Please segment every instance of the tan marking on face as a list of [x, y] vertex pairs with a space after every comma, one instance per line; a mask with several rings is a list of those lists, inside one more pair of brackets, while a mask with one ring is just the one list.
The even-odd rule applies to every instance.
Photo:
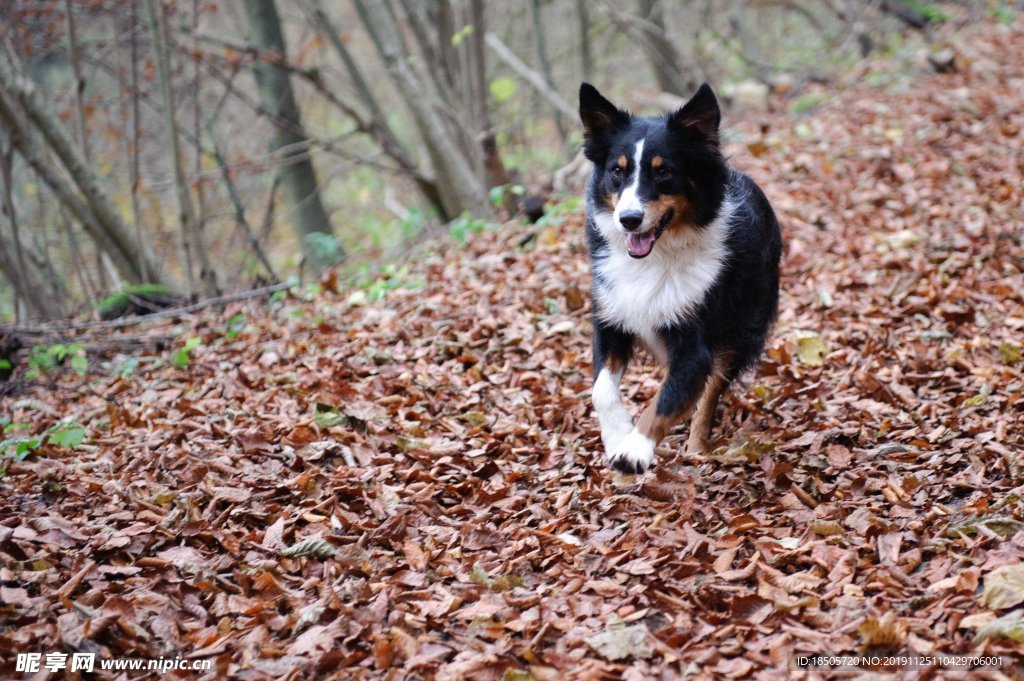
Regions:
[[625, 170], [628, 164], [628, 160], [626, 155], [622, 154], [617, 160], [617, 165], [624, 170]]
[[671, 209], [673, 213], [672, 221], [666, 226], [665, 232], [685, 229], [692, 224], [692, 207], [685, 197], [680, 195], [663, 195], [655, 201], [646, 204], [645, 211], [650, 212], [653, 223], [658, 225], [665, 213]]
[[619, 198], [618, 194], [613, 192], [606, 195], [606, 204], [611, 206], [612, 210], [614, 211], [616, 207]]
[[651, 160], [651, 167], [656, 169], [662, 166], [663, 162], [662, 157], [658, 156], [654, 156]]

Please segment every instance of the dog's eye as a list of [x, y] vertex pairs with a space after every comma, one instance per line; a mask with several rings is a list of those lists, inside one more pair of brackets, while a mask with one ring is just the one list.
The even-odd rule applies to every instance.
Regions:
[[668, 169], [664, 167], [659, 167], [654, 172], [654, 179], [657, 181], [666, 181], [672, 178], [672, 172]]
[[614, 166], [610, 172], [611, 177], [616, 180], [620, 180], [624, 178], [624, 173], [623, 169], [619, 166]]

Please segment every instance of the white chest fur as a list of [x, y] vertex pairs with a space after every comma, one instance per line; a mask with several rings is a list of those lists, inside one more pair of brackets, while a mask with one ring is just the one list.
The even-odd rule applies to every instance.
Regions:
[[736, 205], [728, 199], [723, 204], [718, 217], [702, 230], [688, 230], [682, 234], [666, 234], [658, 240], [649, 256], [641, 259], [631, 258], [627, 253], [624, 234], [615, 223], [611, 213], [603, 212], [593, 215], [595, 224], [609, 245], [596, 255], [594, 264], [596, 304], [604, 320], [641, 338], [657, 356], [661, 348], [656, 331], [680, 322], [695, 311], [719, 276], [728, 254], [726, 244], [728, 225]]

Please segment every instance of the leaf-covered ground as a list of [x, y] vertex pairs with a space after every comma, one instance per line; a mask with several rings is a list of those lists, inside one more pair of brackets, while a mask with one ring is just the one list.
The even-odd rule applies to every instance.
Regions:
[[[0, 415], [39, 434], [64, 417], [85, 426], [83, 445], [44, 444], [20, 461], [8, 457], [0, 495], [0, 675], [13, 678], [13, 652], [97, 652], [103, 657], [215, 658], [215, 674], [238, 678], [787, 678], [793, 652], [1001, 652], [1007, 664], [990, 679], [1021, 674], [1024, 540], [1024, 360], [1024, 245], [1024, 24], [955, 38], [959, 72], [940, 76], [923, 67], [904, 77], [877, 61], [801, 119], [781, 113], [730, 118], [733, 162], [760, 182], [780, 215], [787, 239], [781, 316], [763, 367], [722, 402], [714, 451], [703, 457], [680, 454], [685, 431], [663, 443], [655, 470], [631, 485], [613, 479], [602, 463], [598, 430], [589, 408], [588, 273], [579, 212], [518, 247], [528, 228], [513, 224], [470, 236], [464, 246], [441, 238], [404, 273], [373, 289], [368, 302], [349, 291], [255, 303], [144, 328], [175, 336], [157, 363], [121, 355], [93, 356], [86, 380], [69, 372], [17, 389], [0, 400]], [[650, 361], [636, 364], [624, 382], [634, 409], [657, 388], [657, 374]], [[967, 673], [901, 670], [899, 674], [952, 679]], [[201, 339], [187, 359], [176, 355], [189, 336]]]

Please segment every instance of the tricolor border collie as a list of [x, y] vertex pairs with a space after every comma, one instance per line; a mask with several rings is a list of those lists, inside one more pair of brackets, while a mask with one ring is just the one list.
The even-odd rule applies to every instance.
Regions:
[[[705, 83], [681, 109], [664, 117], [637, 117], [616, 107], [586, 82], [580, 87], [580, 115], [585, 129], [583, 153], [594, 164], [586, 202], [586, 228], [592, 269], [594, 386], [593, 401], [609, 466], [623, 473], [642, 473], [652, 465], [655, 446], [678, 423], [692, 415], [687, 450], [705, 451], [718, 398], [741, 371], [757, 364], [776, 315], [782, 242], [778, 222], [764, 194], [749, 177], [729, 167], [719, 148], [720, 109], [712, 89]], [[644, 346], [668, 372], [659, 391], [634, 422], [621, 401], [619, 383], [636, 346]]]

